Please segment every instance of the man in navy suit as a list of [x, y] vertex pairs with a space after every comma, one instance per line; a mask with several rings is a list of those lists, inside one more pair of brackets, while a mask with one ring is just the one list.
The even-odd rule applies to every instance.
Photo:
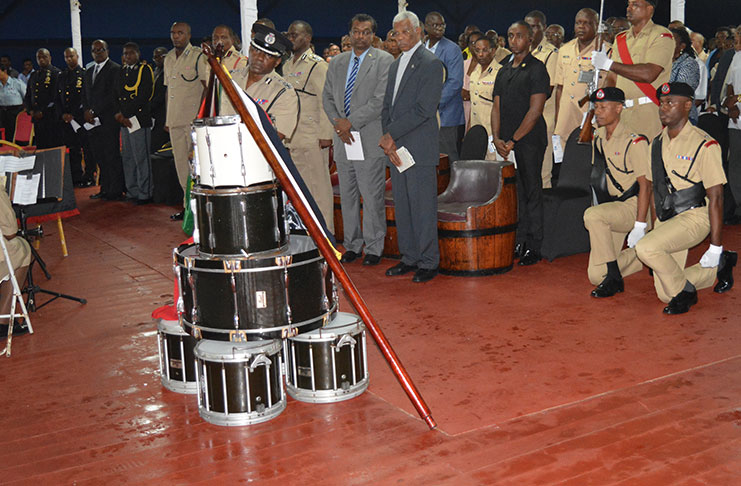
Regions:
[[[439, 128], [437, 120], [437, 110], [441, 98], [444, 74], [442, 62], [421, 44], [422, 30], [418, 17], [412, 12], [406, 11], [395, 15], [393, 23], [394, 35], [403, 54], [390, 66], [382, 112], [382, 123], [383, 135], [378, 143], [391, 162], [391, 175], [401, 262], [387, 270], [386, 276], [402, 275], [415, 271], [413, 282], [426, 282], [438, 274], [439, 254], [437, 231], [437, 182], [436, 167], [439, 161]], [[416, 163], [401, 173], [397, 169], [402, 163], [396, 150], [405, 147], [410, 153]]]
[[93, 154], [93, 158], [98, 164], [100, 172], [100, 193], [89, 196], [93, 199], [103, 198], [109, 200], [123, 200], [124, 187], [124, 180], [120, 150], [119, 137], [120, 125], [115, 118], [117, 110], [117, 91], [116, 86], [121, 66], [108, 57], [108, 44], [102, 40], [95, 40], [92, 45], [92, 55], [94, 62], [85, 73], [83, 105], [85, 122], [92, 124], [100, 123], [89, 131], [90, 143]]
[[445, 79], [442, 90], [442, 94], [439, 105], [440, 119], [440, 152], [448, 155], [451, 164], [458, 159], [458, 142], [462, 136], [465, 120], [461, 91], [464, 77], [463, 60], [459, 46], [452, 41], [444, 37], [446, 25], [444, 18], [439, 12], [429, 12], [425, 19], [425, 30], [429, 37], [424, 46], [441, 60], [445, 69]]

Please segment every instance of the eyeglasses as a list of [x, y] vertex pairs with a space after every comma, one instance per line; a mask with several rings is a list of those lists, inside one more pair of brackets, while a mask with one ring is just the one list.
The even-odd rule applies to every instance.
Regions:
[[354, 29], [350, 31], [350, 35], [355, 36], [361, 36], [365, 37], [373, 35], [372, 31], [367, 29], [362, 31]]
[[433, 28], [437, 29], [438, 28], [445, 27], [446, 25], [445, 21], [441, 23], [426, 23], [427, 26]]

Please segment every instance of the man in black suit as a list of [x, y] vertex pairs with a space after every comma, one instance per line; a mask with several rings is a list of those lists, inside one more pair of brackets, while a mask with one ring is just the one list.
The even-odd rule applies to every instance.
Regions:
[[108, 58], [108, 44], [102, 40], [95, 40], [92, 46], [92, 54], [94, 62], [85, 73], [83, 105], [85, 121], [90, 124], [100, 124], [89, 131], [90, 143], [94, 158], [100, 168], [100, 192], [89, 197], [93, 199], [103, 198], [109, 200], [123, 200], [124, 186], [124, 180], [120, 150], [119, 139], [120, 124], [116, 121], [115, 116], [117, 109], [117, 93], [116, 86], [121, 66]]
[[54, 105], [57, 92], [57, 79], [61, 70], [51, 64], [51, 55], [47, 49], [41, 47], [36, 54], [39, 69], [32, 73], [28, 83], [24, 103], [27, 112], [31, 115], [34, 126], [34, 140], [37, 148], [42, 149], [54, 147], [62, 145], [61, 134], [61, 128]]
[[[401, 262], [387, 270], [386, 276], [396, 276], [414, 272], [413, 282], [426, 282], [438, 274], [439, 254], [437, 231], [437, 184], [436, 167], [439, 162], [439, 128], [437, 120], [437, 110], [441, 97], [444, 75], [443, 63], [421, 44], [422, 30], [418, 17], [412, 12], [406, 11], [396, 15], [393, 22], [394, 36], [403, 54], [390, 65], [382, 112], [382, 128], [384, 134], [378, 142], [391, 162], [391, 175]], [[416, 163], [401, 173], [397, 169], [402, 163], [396, 150], [405, 147]]]
[[155, 153], [164, 145], [170, 141], [169, 134], [165, 131], [166, 109], [166, 98], [167, 88], [164, 84], [164, 58], [168, 51], [166, 47], [158, 47], [153, 50], [154, 76], [154, 90], [150, 104], [151, 115], [154, 121], [151, 138], [151, 152]]

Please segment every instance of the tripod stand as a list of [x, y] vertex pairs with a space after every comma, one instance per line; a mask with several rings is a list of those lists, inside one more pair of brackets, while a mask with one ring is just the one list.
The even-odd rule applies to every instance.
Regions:
[[[31, 236], [43, 237], [43, 231], [41, 227], [32, 230], [28, 230], [27, 225], [27, 218], [24, 208], [21, 206], [19, 210], [20, 215], [21, 227], [19, 234], [29, 242], [32, 255], [31, 261], [28, 267], [26, 285], [23, 289], [23, 293], [28, 295], [26, 303], [29, 311], [33, 312], [59, 298], [67, 299], [78, 302], [82, 304], [86, 304], [86, 299], [64, 294], [46, 289], [34, 284], [33, 277], [33, 267], [35, 263], [40, 267], [47, 280], [51, 280], [51, 275], [46, 266], [44, 261], [33, 245], [29, 238]], [[36, 303], [36, 293], [40, 293], [52, 296], [50, 299], [40, 305]]]

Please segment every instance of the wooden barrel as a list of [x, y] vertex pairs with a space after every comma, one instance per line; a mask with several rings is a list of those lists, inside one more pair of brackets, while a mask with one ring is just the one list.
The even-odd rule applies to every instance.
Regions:
[[440, 154], [439, 163], [437, 167], [437, 177], [438, 195], [442, 194], [445, 191], [449, 184], [450, 178], [450, 165], [449, 158], [447, 154]]
[[440, 273], [457, 276], [480, 276], [504, 273], [512, 269], [514, 261], [514, 251], [517, 222], [517, 203], [515, 169], [513, 163], [485, 162], [497, 166], [497, 170], [501, 170], [499, 178], [499, 196], [488, 204], [468, 207], [465, 214], [465, 219], [448, 217], [444, 212], [445, 204], [439, 203], [438, 235], [440, 248]]

